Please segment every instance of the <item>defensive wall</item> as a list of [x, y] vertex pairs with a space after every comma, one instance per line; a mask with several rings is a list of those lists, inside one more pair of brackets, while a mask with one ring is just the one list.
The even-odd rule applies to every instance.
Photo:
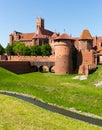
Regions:
[[25, 61], [0, 61], [0, 67], [4, 68], [12, 72], [19, 74], [19, 73], [23, 73], [34, 72], [35, 70], [35, 68], [30, 66], [30, 63]]
[[51, 62], [49, 61], [54, 62], [55, 62], [55, 57], [53, 56], [7, 56], [7, 60], [10, 61], [46, 61]]
[[15, 73], [25, 73], [38, 71], [42, 71], [42, 70], [45, 65], [48, 69], [48, 71], [51, 71], [52, 67], [54, 67], [55, 64], [54, 57], [50, 56], [0, 56], [0, 67], [2, 67], [6, 69]]
[[[15, 73], [25, 73], [38, 71], [42, 71], [43, 67], [46, 67], [47, 71], [52, 72], [50, 71], [55, 71], [56, 67], [55, 69], [55, 56], [12, 56], [0, 55], [0, 67], [2, 67], [6, 69]], [[97, 68], [97, 58], [98, 57], [94, 58], [94, 51], [90, 50], [91, 51], [87, 50], [84, 50], [86, 51], [81, 51], [78, 53], [77, 66], [77, 72], [75, 73], [83, 74], [87, 74], [93, 71]], [[62, 65], [62, 61], [59, 65], [59, 67], [61, 63]], [[66, 61], [67, 60], [63, 61], [66, 62]], [[64, 65], [63, 67], [65, 67]]]

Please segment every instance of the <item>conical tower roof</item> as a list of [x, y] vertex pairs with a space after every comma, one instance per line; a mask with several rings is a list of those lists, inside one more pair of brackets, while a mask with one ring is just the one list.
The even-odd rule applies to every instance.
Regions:
[[64, 33], [62, 34], [56, 38], [54, 39], [57, 40], [74, 40], [70, 37], [72, 36], [67, 35], [69, 34]]
[[85, 31], [84, 29], [81, 35], [80, 34], [79, 40], [93, 40], [91, 35], [89, 31], [90, 30], [85, 29]]

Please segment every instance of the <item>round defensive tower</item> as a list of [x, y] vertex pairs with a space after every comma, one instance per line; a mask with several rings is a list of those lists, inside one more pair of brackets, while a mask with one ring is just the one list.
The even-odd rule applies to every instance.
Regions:
[[64, 33], [64, 34], [61, 35], [54, 40], [55, 44], [55, 73], [58, 74], [68, 74], [72, 73], [72, 67], [73, 69], [72, 62], [72, 49], [74, 41], [70, 36]]

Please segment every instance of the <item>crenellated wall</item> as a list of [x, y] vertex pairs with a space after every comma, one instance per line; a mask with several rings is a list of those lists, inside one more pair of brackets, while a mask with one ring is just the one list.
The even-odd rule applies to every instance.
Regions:
[[15, 73], [23, 73], [34, 72], [38, 70], [39, 71], [40, 71], [39, 68], [45, 66], [43, 67], [48, 67], [49, 71], [51, 71], [51, 68], [54, 67], [55, 58], [52, 56], [11, 56], [1, 55], [0, 58], [0, 67], [2, 67], [6, 69]]
[[53, 56], [7, 56], [8, 61], [49, 61], [54, 62], [55, 61], [55, 57]]

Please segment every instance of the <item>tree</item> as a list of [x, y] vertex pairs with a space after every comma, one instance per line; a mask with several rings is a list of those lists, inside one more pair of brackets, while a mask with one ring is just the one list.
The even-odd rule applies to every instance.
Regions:
[[36, 45], [29, 47], [24, 44], [24, 43], [17, 41], [16, 41], [12, 43], [12, 46], [11, 46], [8, 44], [6, 48], [6, 51], [8, 55], [21, 55], [28, 56], [26, 55], [40, 56], [47, 56], [51, 55], [51, 48], [49, 44], [46, 44], [42, 46]]
[[41, 56], [41, 46], [37, 45], [33, 46], [31, 46], [31, 55], [36, 56]]
[[0, 55], [2, 55], [5, 51], [1, 44], [0, 45]]
[[41, 47], [41, 51], [43, 56], [47, 56], [51, 55], [51, 48], [49, 44], [46, 44]]
[[13, 48], [12, 46], [8, 44], [5, 50], [6, 50], [7, 55], [14, 55]]
[[24, 43], [20, 42], [14, 42], [13, 45], [13, 50], [16, 55], [23, 55], [24, 53], [25, 47], [26, 47]]
[[27, 46], [25, 46], [23, 50], [23, 54], [24, 56], [28, 56], [31, 55], [31, 49]]

